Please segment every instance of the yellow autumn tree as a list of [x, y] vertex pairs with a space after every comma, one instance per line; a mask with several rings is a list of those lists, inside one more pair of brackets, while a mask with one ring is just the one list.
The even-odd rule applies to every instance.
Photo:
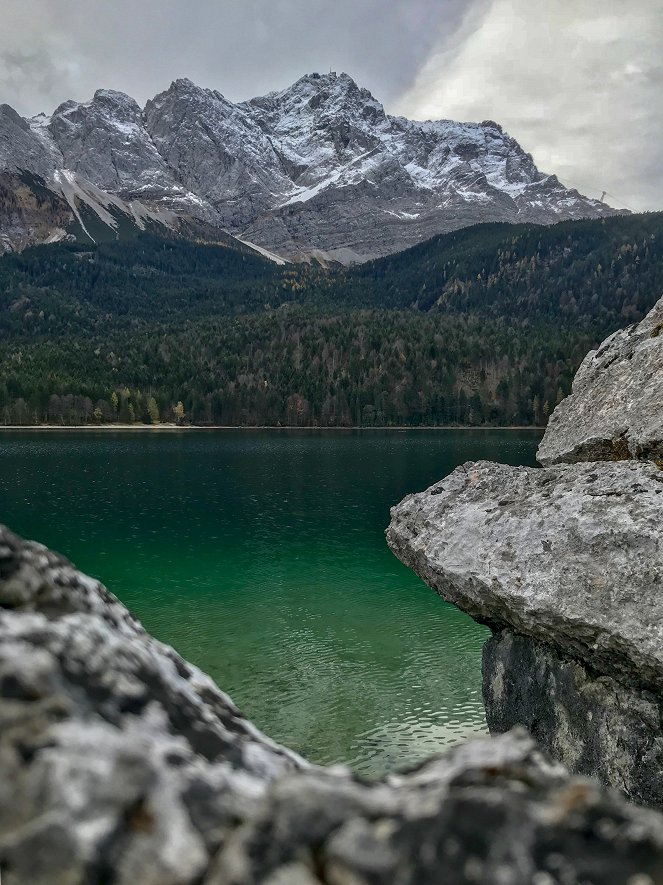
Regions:
[[185, 414], [183, 403], [179, 400], [172, 408], [176, 423], [179, 424], [183, 421]]
[[152, 424], [158, 424], [160, 421], [160, 416], [158, 406], [156, 401], [153, 397], [149, 397], [147, 404], [147, 412], [149, 417]]

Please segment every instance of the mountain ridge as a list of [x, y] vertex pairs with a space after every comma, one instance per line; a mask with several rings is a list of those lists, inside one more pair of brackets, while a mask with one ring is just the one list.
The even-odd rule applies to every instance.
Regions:
[[127, 203], [126, 214], [142, 216], [174, 229], [181, 219], [190, 217], [290, 260], [322, 259], [351, 265], [398, 251], [439, 234], [483, 221], [550, 223], [563, 220], [614, 215], [617, 210], [563, 186], [555, 176], [540, 172], [529, 154], [495, 122], [415, 121], [387, 114], [382, 104], [345, 73], [306, 74], [288, 88], [238, 103], [182, 77], [141, 107], [130, 95], [100, 88], [89, 102], [64, 101], [51, 115], [24, 119], [7, 105], [0, 106], [0, 171], [12, 174], [27, 172], [40, 177], [57, 193], [63, 178], [87, 193], [93, 187]]

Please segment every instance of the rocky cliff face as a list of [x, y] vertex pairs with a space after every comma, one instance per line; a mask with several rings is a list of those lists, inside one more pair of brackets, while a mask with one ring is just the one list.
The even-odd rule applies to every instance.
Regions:
[[291, 259], [317, 257], [345, 262], [361, 261], [402, 249], [440, 233], [483, 221], [552, 222], [567, 219], [615, 214], [608, 206], [564, 187], [555, 177], [538, 172], [530, 156], [495, 123], [467, 124], [445, 121], [419, 123], [387, 115], [379, 101], [345, 74], [307, 75], [285, 90], [236, 105], [214, 90], [202, 89], [188, 80], [179, 80], [141, 109], [128, 95], [100, 89], [89, 103], [65, 102], [50, 115], [24, 120], [5, 104], [0, 110], [0, 171], [36, 173], [50, 183], [56, 174], [73, 176], [127, 202], [139, 201], [147, 210], [201, 220]]
[[0, 869], [5, 885], [69, 883], [133, 885], [404, 885], [443, 881], [449, 885], [476, 883], [590, 882], [596, 885], [632, 885], [663, 880], [663, 816], [627, 805], [622, 798], [590, 781], [570, 778], [560, 766], [550, 763], [522, 730], [460, 747], [412, 772], [367, 785], [340, 767], [327, 770], [313, 766], [261, 735], [212, 681], [169, 648], [155, 641], [110, 593], [55, 554], [0, 527]]
[[483, 654], [484, 699], [490, 731], [500, 732], [518, 724], [526, 725], [552, 755], [574, 771], [596, 775], [638, 801], [663, 806], [663, 657], [663, 474], [657, 462], [663, 441], [660, 407], [663, 378], [663, 359], [658, 335], [663, 299], [641, 324], [611, 337], [585, 360], [574, 382], [573, 395], [557, 408], [538, 454], [543, 463], [565, 462], [537, 470], [481, 462], [466, 464], [430, 490], [409, 497], [394, 509], [387, 536], [392, 550], [442, 596], [494, 630]]

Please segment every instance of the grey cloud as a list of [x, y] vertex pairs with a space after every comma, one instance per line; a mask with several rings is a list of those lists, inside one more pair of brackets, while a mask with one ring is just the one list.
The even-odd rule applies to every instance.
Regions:
[[71, 89], [74, 85], [66, 68], [59, 67], [56, 61], [46, 49], [39, 51], [33, 50], [9, 49], [0, 51], [0, 88], [6, 102], [10, 104], [13, 97], [23, 95], [38, 95], [44, 101], [50, 103], [54, 102], [62, 90]]
[[235, 101], [285, 86], [312, 70], [345, 70], [389, 103], [410, 85], [441, 33], [450, 34], [459, 24], [467, 0], [362, 0], [204, 0], [116, 0], [112, 3], [99, 0], [3, 0], [3, 29], [0, 35], [0, 57], [19, 51], [41, 56], [50, 72], [48, 84], [31, 75], [22, 80], [0, 61], [0, 99], [14, 105], [22, 114], [47, 109], [54, 95], [58, 102], [71, 97], [83, 101], [101, 86], [127, 91], [142, 102], [167, 86], [180, 75], [219, 90]]
[[657, 0], [553, 0], [536, 5], [529, 0], [490, 0], [474, 17], [455, 47], [442, 41], [424, 65], [413, 88], [401, 99], [400, 110], [414, 116], [471, 119], [497, 118], [534, 156], [540, 167], [595, 197], [604, 189], [614, 196], [612, 203], [639, 209], [663, 208], [663, 163], [660, 146], [663, 140], [663, 5]]

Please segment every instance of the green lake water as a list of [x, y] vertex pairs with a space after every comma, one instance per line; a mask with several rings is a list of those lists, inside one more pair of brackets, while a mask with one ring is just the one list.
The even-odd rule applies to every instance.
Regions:
[[383, 539], [390, 508], [407, 494], [427, 487], [465, 461], [482, 458], [532, 466], [540, 433], [525, 431], [397, 431], [355, 432], [229, 431], [166, 433], [14, 432], [0, 434], [0, 519], [18, 533], [50, 545], [101, 580], [141, 619], [147, 629], [209, 673], [261, 730], [319, 763], [345, 762], [371, 776], [406, 765], [485, 729], [480, 686], [480, 655], [487, 631], [435, 595], [393, 557]]

